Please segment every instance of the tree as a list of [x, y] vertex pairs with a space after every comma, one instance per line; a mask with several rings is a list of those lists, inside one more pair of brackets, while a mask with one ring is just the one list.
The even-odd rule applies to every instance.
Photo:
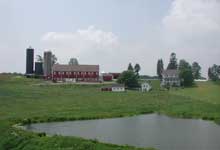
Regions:
[[53, 65], [57, 63], [57, 58], [54, 53], [53, 55], [52, 53], [52, 59], [51, 57], [52, 65]]
[[220, 66], [219, 66], [215, 64], [210, 68], [209, 67], [208, 73], [209, 79], [213, 80], [214, 81], [219, 80], [220, 78]]
[[183, 59], [181, 61], [180, 59], [178, 70], [179, 68], [179, 75], [181, 80], [182, 78], [182, 84], [185, 86], [192, 86], [194, 81], [192, 69], [191, 65], [186, 61]]
[[43, 62], [43, 57], [39, 55], [36, 56], [36, 61], [39, 62]]
[[167, 67], [167, 69], [177, 69], [178, 65], [176, 55], [175, 53], [171, 53], [170, 57], [170, 61]]
[[192, 66], [192, 70], [194, 79], [198, 79], [201, 78], [201, 65], [200, 67], [199, 63], [195, 62], [193, 62]]
[[181, 70], [188, 69], [192, 69], [191, 65], [185, 60], [183, 59], [182, 58], [179, 62], [179, 64], [178, 69]]
[[211, 67], [209, 67], [208, 70], [208, 78], [211, 79], [212, 79], [212, 74]]
[[180, 78], [183, 79], [182, 84], [185, 86], [192, 86], [193, 84], [194, 79], [193, 78], [192, 70], [186, 69], [182, 70], [180, 72]]
[[160, 79], [162, 79], [162, 72], [164, 69], [163, 60], [161, 59], [159, 59], [157, 63], [157, 74]]
[[129, 63], [128, 68], [128, 70], [133, 71], [134, 69], [131, 63]]
[[78, 65], [78, 60], [75, 58], [70, 58], [69, 63], [69, 65]]
[[219, 64], [217, 71], [219, 75], [220, 73], [220, 65]]
[[139, 72], [141, 69], [140, 65], [138, 63], [136, 64], [135, 65], [134, 70], [137, 76], [138, 75], [139, 77]]
[[135, 75], [134, 71], [129, 70], [122, 72], [122, 73], [119, 77], [117, 81], [118, 83], [123, 84], [127, 87], [131, 88], [138, 87], [139, 87], [138, 78], [136, 74]]

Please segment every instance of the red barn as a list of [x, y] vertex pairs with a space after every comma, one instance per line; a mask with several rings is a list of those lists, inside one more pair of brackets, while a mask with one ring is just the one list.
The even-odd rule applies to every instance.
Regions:
[[118, 79], [118, 77], [119, 77], [121, 73], [108, 73], [113, 75], [113, 79]]
[[52, 79], [55, 81], [72, 81], [76, 82], [77, 81], [94, 82], [98, 82], [99, 80], [99, 65], [66, 65], [54, 64], [52, 68]]
[[102, 75], [103, 81], [112, 81], [113, 79], [113, 75], [111, 74], [103, 73]]

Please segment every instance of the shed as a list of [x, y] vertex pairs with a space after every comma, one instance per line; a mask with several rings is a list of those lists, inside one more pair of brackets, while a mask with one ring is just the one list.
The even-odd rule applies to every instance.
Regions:
[[152, 88], [152, 86], [147, 82], [145, 82], [141, 84], [141, 91], [144, 92], [149, 92]]
[[106, 91], [119, 92], [124, 92], [125, 90], [125, 86], [122, 84], [112, 84], [114, 85], [106, 86], [101, 88], [101, 91]]

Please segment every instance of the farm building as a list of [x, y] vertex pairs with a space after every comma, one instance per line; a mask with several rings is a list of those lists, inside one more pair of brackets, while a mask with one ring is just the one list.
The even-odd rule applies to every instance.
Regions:
[[37, 75], [42, 76], [43, 74], [43, 62], [35, 62], [35, 75]]
[[98, 82], [99, 80], [99, 65], [66, 65], [55, 64], [52, 68], [52, 77], [53, 81], [73, 82], [81, 81], [88, 82]]
[[113, 75], [108, 73], [102, 73], [101, 77], [102, 75], [102, 80], [105, 81], [112, 81], [113, 79]]
[[162, 73], [162, 78], [161, 85], [162, 87], [167, 86], [180, 86], [180, 79], [179, 75], [178, 70], [171, 69], [169, 70], [164, 70]]
[[119, 92], [124, 92], [125, 90], [125, 86], [122, 84], [114, 84], [109, 86], [103, 87], [102, 86], [101, 91], [106, 91]]
[[45, 79], [51, 79], [52, 69], [52, 52], [50, 51], [45, 51], [44, 54], [43, 69]]
[[34, 49], [30, 47], [26, 49], [26, 75], [31, 75], [35, 72], [33, 70], [34, 62]]
[[113, 75], [113, 79], [118, 79], [118, 77], [119, 77], [121, 73], [108, 73]]
[[143, 92], [147, 92], [151, 90], [152, 88], [152, 87], [149, 83], [145, 82], [141, 84], [141, 91]]

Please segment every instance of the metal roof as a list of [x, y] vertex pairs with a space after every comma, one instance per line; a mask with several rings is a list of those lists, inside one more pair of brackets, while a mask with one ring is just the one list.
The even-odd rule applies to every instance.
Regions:
[[99, 65], [67, 65], [55, 64], [55, 66], [54, 64], [52, 68], [54, 72], [55, 71], [67, 71], [71, 72], [71, 71], [86, 72], [90, 71], [93, 72], [99, 72]]

